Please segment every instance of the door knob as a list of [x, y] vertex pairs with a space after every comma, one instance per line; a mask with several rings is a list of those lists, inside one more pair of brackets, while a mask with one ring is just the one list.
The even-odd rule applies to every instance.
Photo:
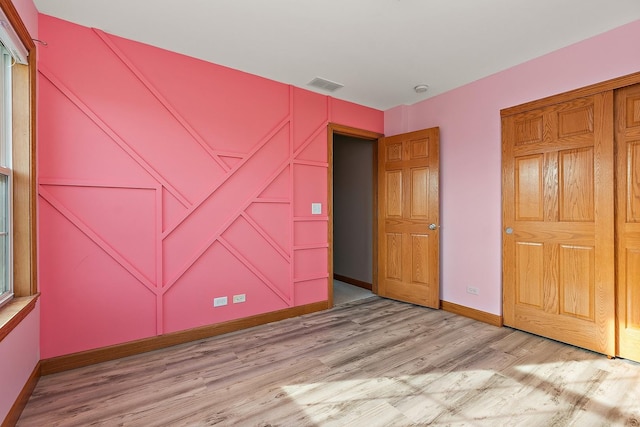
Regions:
[[505, 230], [506, 234], [510, 234], [509, 235], [513, 233], [514, 232], [513, 228], [509, 227], [508, 226]]
[[429, 225], [429, 229], [431, 230], [435, 230], [439, 227], [434, 223], [433, 223]]

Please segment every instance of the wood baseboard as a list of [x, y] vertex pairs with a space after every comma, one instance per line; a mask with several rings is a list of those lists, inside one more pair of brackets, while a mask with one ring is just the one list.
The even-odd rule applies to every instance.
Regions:
[[501, 327], [503, 326], [503, 320], [502, 316], [497, 315], [460, 305], [442, 300], [440, 304], [442, 310], [466, 317], [486, 323], [494, 326]]
[[327, 309], [328, 300], [314, 303], [234, 320], [225, 322], [162, 335], [105, 347], [41, 360], [41, 375], [47, 375], [68, 370], [143, 353], [240, 330]]
[[1, 425], [3, 427], [15, 426], [27, 403], [41, 375], [41, 362], [38, 362], [34, 369], [8, 413]]
[[364, 289], [371, 290], [372, 290], [372, 284], [356, 279], [355, 279], [337, 274], [334, 273], [333, 277], [336, 280], [356, 286]]

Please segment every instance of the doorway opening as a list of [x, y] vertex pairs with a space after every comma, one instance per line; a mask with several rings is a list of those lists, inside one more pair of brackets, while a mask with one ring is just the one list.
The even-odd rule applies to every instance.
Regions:
[[329, 234], [329, 305], [332, 306], [371, 296], [377, 291], [376, 273], [377, 269], [377, 225], [375, 220], [377, 208], [377, 140], [384, 135], [367, 131], [336, 125], [329, 125], [329, 187]]

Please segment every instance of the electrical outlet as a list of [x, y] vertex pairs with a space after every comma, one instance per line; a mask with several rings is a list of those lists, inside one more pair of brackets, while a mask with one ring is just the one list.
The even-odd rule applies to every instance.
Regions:
[[214, 298], [213, 302], [213, 306], [216, 307], [224, 306], [228, 304], [228, 297], [224, 296], [222, 297], [220, 297]]
[[239, 295], [234, 295], [232, 300], [234, 304], [238, 303], [242, 303], [246, 301], [246, 294], [237, 294]]
[[479, 295], [479, 289], [476, 287], [468, 286], [467, 289], [467, 293], [475, 295]]

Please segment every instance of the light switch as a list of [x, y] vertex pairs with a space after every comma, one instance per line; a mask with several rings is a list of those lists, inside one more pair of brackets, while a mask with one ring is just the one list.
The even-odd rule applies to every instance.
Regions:
[[314, 215], [318, 215], [322, 214], [322, 204], [320, 203], [312, 203], [311, 206], [311, 213]]

